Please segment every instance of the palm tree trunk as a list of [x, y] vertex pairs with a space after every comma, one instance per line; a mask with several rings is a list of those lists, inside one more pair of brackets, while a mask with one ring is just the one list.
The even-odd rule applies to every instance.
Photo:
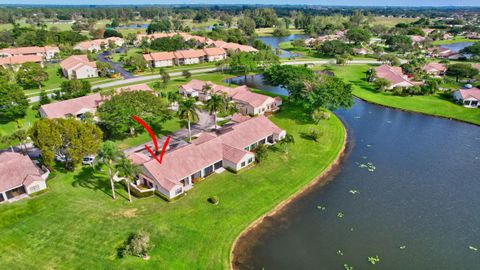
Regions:
[[217, 115], [215, 111], [214, 115], [214, 119], [215, 129], [217, 129]]
[[115, 199], [116, 199], [115, 192], [115, 188], [113, 178], [111, 165], [111, 161], [108, 163], [110, 163], [109, 170], [109, 176], [111, 185], [112, 193], [112, 198]]
[[189, 138], [189, 142], [191, 142], [191, 128], [190, 121], [190, 117], [188, 117], [188, 124]]
[[129, 199], [130, 204], [132, 201], [130, 189], [130, 183], [126, 178], [125, 182], [126, 181], [128, 193]]

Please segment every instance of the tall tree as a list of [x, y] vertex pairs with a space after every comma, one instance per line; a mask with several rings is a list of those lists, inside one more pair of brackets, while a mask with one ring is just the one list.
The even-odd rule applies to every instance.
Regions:
[[247, 75], [251, 72], [257, 69], [257, 60], [255, 55], [251, 53], [245, 52], [238, 52], [240, 53], [235, 53], [231, 55], [228, 59], [228, 61], [229, 69], [233, 71], [243, 71], [245, 78], [246, 79], [247, 79]]
[[119, 162], [125, 157], [122, 151], [120, 151], [115, 143], [111, 141], [107, 141], [102, 144], [100, 149], [97, 154], [95, 161], [95, 167], [103, 165], [107, 167], [109, 172], [109, 178], [111, 186], [112, 192], [112, 198], [116, 200], [115, 190], [114, 175], [115, 175], [114, 171], [117, 164]]
[[48, 74], [38, 63], [28, 62], [21, 65], [17, 74], [17, 79], [19, 83], [26, 88], [33, 88], [31, 87], [41, 88], [43, 82], [48, 81]]
[[20, 86], [3, 81], [0, 81], [0, 122], [8, 122], [22, 117], [25, 115], [29, 105], [27, 99], [23, 90]]
[[191, 135], [192, 137], [191, 130], [191, 121], [197, 119], [198, 119], [197, 109], [196, 100], [192, 98], [186, 98], [179, 103], [179, 107], [178, 112], [177, 112], [180, 118], [185, 119], [188, 121], [189, 141], [191, 141]]
[[455, 78], [457, 82], [461, 79], [466, 78], [472, 78], [478, 74], [479, 74], [479, 70], [475, 68], [470, 64], [464, 63], [455, 63], [457, 64], [452, 64], [448, 66], [446, 74], [449, 76], [455, 77]]
[[210, 114], [214, 116], [214, 119], [215, 129], [217, 129], [217, 113], [221, 111], [221, 110], [225, 110], [225, 106], [226, 102], [222, 95], [211, 95], [211, 97], [206, 103], [206, 107], [208, 110]]
[[131, 183], [132, 183], [134, 178], [138, 176], [141, 172], [141, 169], [137, 166], [136, 166], [127, 158], [122, 158], [118, 165], [117, 164], [117, 169], [122, 175], [123, 176], [127, 186], [127, 190], [129, 198], [129, 201], [132, 202], [130, 187]]

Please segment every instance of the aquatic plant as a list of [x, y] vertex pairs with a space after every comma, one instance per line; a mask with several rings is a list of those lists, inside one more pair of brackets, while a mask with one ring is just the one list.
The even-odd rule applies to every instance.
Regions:
[[344, 217], [344, 213], [342, 212], [338, 212], [337, 215], [338, 218], [343, 218]]
[[477, 248], [473, 246], [469, 246], [469, 249], [473, 251], [478, 251], [478, 249]]
[[368, 162], [365, 164], [357, 162], [356, 163], [358, 164], [359, 168], [365, 168], [369, 171], [372, 172], [376, 170], [376, 166], [371, 162]]
[[380, 259], [377, 254], [375, 257], [368, 257], [368, 261], [373, 265], [375, 265], [375, 264], [380, 262]]
[[398, 247], [402, 250], [406, 249], [406, 246], [404, 245], [402, 246]]
[[373, 146], [370, 144], [365, 145], [370, 148], [371, 147]]
[[338, 255], [343, 256], [344, 255], [342, 251], [340, 250], [339, 250], [335, 253]]
[[325, 206], [317, 205], [317, 209], [322, 210], [320, 211], [325, 211], [326, 207]]
[[348, 264], [344, 264], [344, 269], [347, 270], [353, 270], [353, 266], [349, 266]]

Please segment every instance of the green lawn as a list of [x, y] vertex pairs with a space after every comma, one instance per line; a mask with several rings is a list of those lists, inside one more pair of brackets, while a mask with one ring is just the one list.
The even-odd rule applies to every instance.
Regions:
[[475, 42], [479, 40], [477, 40], [469, 39], [464, 37], [458, 36], [450, 40], [440, 40], [434, 41], [433, 40], [432, 45], [438, 45], [449, 44], [461, 42]]
[[[194, 269], [225, 269], [229, 267], [230, 249], [234, 240], [249, 224], [306, 185], [322, 172], [337, 156], [345, 139], [342, 123], [334, 116], [317, 127], [322, 133], [318, 143], [304, 138], [303, 134], [314, 126], [305, 120], [300, 109], [285, 102], [281, 111], [270, 119], [295, 137], [296, 144], [289, 146], [288, 156], [278, 149], [271, 151], [267, 160], [252, 168], [237, 175], [227, 172], [210, 177], [198, 184], [183, 199], [169, 204], [157, 197], [136, 200], [131, 204], [127, 202], [125, 191], [121, 190], [117, 200], [112, 201], [106, 176], [93, 173], [90, 168], [80, 169], [73, 173], [62, 173], [48, 182], [49, 191], [33, 199], [0, 206], [0, 263], [4, 269]], [[117, 250], [129, 235], [143, 228], [151, 234], [151, 242], [155, 245], [149, 261], [133, 257], [121, 259], [117, 257]], [[214, 195], [220, 197], [220, 204], [215, 206], [207, 202], [207, 198]]]
[[[257, 28], [255, 31], [258, 36], [273, 36], [273, 31], [274, 33], [275, 28], [271, 27], [269, 28]], [[304, 34], [304, 30], [303, 29], [289, 28], [290, 34]]]
[[[26, 112], [26, 116], [16, 121], [12, 121], [5, 123], [1, 123], [0, 121], [0, 137], [9, 135], [13, 133], [17, 130], [18, 130], [18, 126], [17, 121], [23, 128], [27, 129], [39, 118], [35, 118], [37, 117], [37, 111], [35, 111], [31, 109], [33, 108], [29, 107]], [[10, 146], [5, 144], [1, 143], [0, 142], [0, 149], [2, 149], [7, 147]]]
[[476, 109], [468, 109], [454, 103], [446, 97], [440, 94], [428, 96], [410, 96], [406, 97], [394, 96], [388, 93], [378, 93], [371, 85], [364, 81], [365, 76], [364, 72], [370, 67], [367, 65], [350, 65], [348, 66], [332, 66], [333, 70], [337, 76], [341, 77], [353, 84], [353, 91], [354, 95], [369, 102], [385, 106], [392, 107], [415, 112], [444, 117], [458, 120], [480, 125], [480, 110]]

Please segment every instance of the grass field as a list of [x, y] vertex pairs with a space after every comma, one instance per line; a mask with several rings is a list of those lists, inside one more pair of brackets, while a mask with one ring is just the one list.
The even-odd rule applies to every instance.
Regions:
[[376, 16], [378, 17], [374, 17], [374, 22], [373, 20], [372, 25], [379, 24], [384, 25], [388, 27], [394, 27], [396, 24], [401, 23], [410, 23], [415, 21], [419, 19], [412, 18], [408, 18], [390, 17], [384, 17]]
[[440, 40], [434, 41], [433, 40], [432, 45], [438, 45], [449, 44], [463, 42], [478, 42], [478, 40], [475, 40], [466, 38], [459, 36], [457, 36], [450, 40]]
[[[337, 156], [345, 139], [342, 123], [334, 116], [317, 127], [322, 132], [318, 144], [304, 137], [304, 133], [314, 126], [304, 118], [301, 109], [285, 102], [281, 111], [271, 117], [272, 121], [294, 136], [296, 143], [290, 146], [288, 155], [276, 148], [271, 150], [267, 159], [251, 169], [236, 175], [228, 172], [212, 176], [197, 184], [185, 197], [174, 203], [167, 203], [157, 197], [137, 199], [130, 205], [127, 200], [125, 191], [118, 186], [120, 193], [116, 201], [111, 199], [106, 175], [93, 172], [89, 167], [69, 173], [62, 173], [48, 182], [49, 190], [38, 197], [0, 206], [0, 263], [4, 269], [168, 269], [227, 269], [229, 265], [230, 248], [235, 238], [253, 221], [293, 194], [321, 173]], [[148, 231], [155, 246], [150, 253], [151, 258], [147, 261], [135, 257], [118, 258], [118, 250], [129, 236], [140, 229]], [[217, 195], [221, 202], [215, 206], [207, 202], [208, 197]]]
[[[23, 118], [19, 119], [16, 121], [12, 121], [5, 123], [1, 123], [0, 121], [0, 137], [3, 136], [7, 136], [12, 134], [19, 129], [19, 123], [22, 128], [27, 129], [38, 119], [37, 116], [37, 111], [32, 109], [33, 108], [29, 107], [26, 112], [26, 114]], [[9, 145], [0, 142], [0, 149], [2, 149], [8, 147]]]
[[366, 65], [350, 65], [348, 66], [332, 66], [333, 70], [337, 76], [341, 77], [353, 84], [353, 91], [354, 95], [369, 102], [385, 106], [421, 113], [449, 118], [480, 125], [480, 110], [476, 109], [468, 109], [454, 103], [452, 101], [440, 94], [428, 96], [410, 96], [406, 97], [394, 96], [388, 93], [379, 93], [369, 84], [364, 80], [365, 76], [364, 72], [370, 67]]
[[[270, 27], [272, 28], [257, 28], [255, 31], [258, 36], [272, 36], [275, 29], [276, 28]], [[303, 29], [289, 28], [290, 34], [304, 34], [304, 33]]]

